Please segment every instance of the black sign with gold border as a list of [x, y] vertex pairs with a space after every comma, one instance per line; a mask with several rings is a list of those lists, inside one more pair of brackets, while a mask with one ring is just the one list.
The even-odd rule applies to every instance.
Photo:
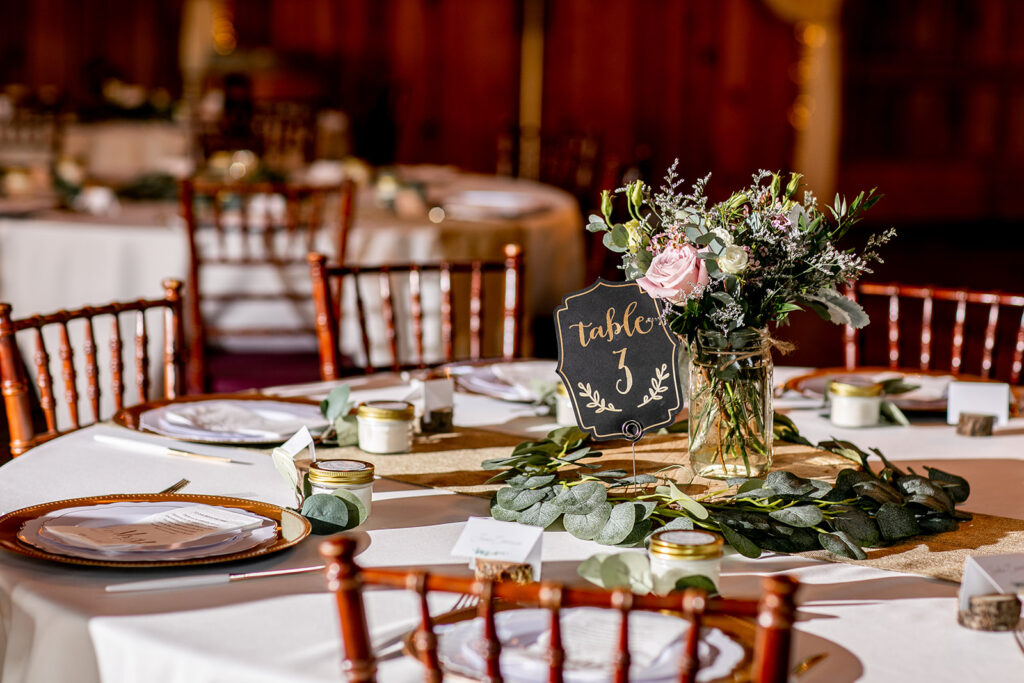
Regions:
[[566, 387], [579, 427], [596, 439], [629, 438], [635, 440], [648, 431], [671, 424], [682, 407], [676, 358], [677, 342], [675, 335], [667, 328], [655, 301], [634, 282], [612, 282], [600, 279], [589, 287], [566, 296], [554, 315], [558, 341], [558, 372]]

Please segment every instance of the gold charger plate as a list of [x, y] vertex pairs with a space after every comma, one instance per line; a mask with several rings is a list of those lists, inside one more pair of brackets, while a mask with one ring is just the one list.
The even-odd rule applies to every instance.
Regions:
[[[188, 438], [176, 435], [170, 435], [143, 428], [141, 424], [141, 417], [143, 413], [172, 404], [180, 404], [222, 400], [239, 401], [256, 401], [268, 403], [290, 403], [317, 406], [321, 405], [319, 401], [301, 397], [280, 397], [257, 393], [249, 394], [218, 393], [181, 396], [173, 399], [161, 399], [150, 401], [119, 410], [112, 418], [113, 423], [133, 430], [186, 442], [206, 444], [228, 444], [239, 447], [254, 446], [279, 445], [284, 440], [247, 440], [243, 441]], [[318, 434], [314, 434], [314, 439], [318, 438]]]
[[[756, 624], [753, 618], [745, 618], [712, 613], [703, 615], [702, 628], [718, 628], [743, 648], [744, 654], [743, 658], [728, 676], [715, 679], [707, 683], [750, 683], [751, 677], [750, 668], [753, 662], [753, 651], [756, 633]], [[475, 606], [442, 614], [433, 618], [432, 622], [435, 626], [453, 624], [474, 619], [479, 615]], [[405, 636], [403, 650], [405, 654], [418, 659], [414, 642], [416, 633], [415, 628]], [[532, 608], [536, 605], [522, 605], [511, 603], [495, 603], [495, 612]], [[461, 672], [448, 670], [442, 661], [442, 667], [447, 675], [457, 680], [483, 680], [483, 673], [479, 678], [467, 676]], [[683, 618], [679, 613], [664, 611], [663, 613]]]
[[[309, 535], [311, 527], [308, 521], [296, 513], [268, 503], [230, 497], [176, 493], [172, 494], [119, 494], [63, 500], [35, 505], [11, 512], [0, 518], [0, 548], [33, 558], [78, 565], [124, 568], [140, 568], [212, 564], [250, 559], [277, 552], [292, 547]], [[198, 503], [245, 510], [277, 522], [276, 539], [272, 544], [233, 553], [184, 560], [154, 561], [109, 561], [68, 556], [39, 549], [20, 540], [18, 534], [23, 524], [42, 515], [66, 508], [122, 502], [173, 502], [177, 501]]]

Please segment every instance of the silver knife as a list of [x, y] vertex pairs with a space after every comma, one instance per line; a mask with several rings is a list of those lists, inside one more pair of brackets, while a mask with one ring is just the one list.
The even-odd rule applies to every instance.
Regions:
[[129, 582], [107, 585], [104, 591], [113, 593], [181, 589], [224, 584], [249, 579], [298, 574], [320, 571], [324, 570], [324, 565], [318, 565], [295, 568], [261, 571], [242, 573], [224, 573], [196, 576], [176, 577]]

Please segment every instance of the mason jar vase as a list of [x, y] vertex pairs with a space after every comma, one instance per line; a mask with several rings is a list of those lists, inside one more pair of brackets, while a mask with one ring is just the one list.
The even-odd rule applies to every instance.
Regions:
[[689, 462], [695, 474], [702, 477], [720, 479], [763, 476], [771, 467], [773, 424], [772, 389], [773, 365], [766, 331], [748, 328], [729, 333], [701, 330], [690, 345], [689, 382]]

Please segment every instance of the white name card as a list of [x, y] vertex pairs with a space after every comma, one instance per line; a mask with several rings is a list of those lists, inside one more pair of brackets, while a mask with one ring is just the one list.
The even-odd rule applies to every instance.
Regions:
[[996, 425], [1003, 426], [1007, 424], [1009, 418], [1010, 388], [1008, 384], [989, 382], [962, 382], [956, 381], [950, 383], [948, 388], [947, 419], [947, 424], [958, 424], [961, 413], [987, 414], [996, 416]]
[[308, 447], [310, 451], [311, 460], [315, 462], [317, 460], [315, 450], [314, 441], [311, 434], [306, 426], [301, 426], [298, 431], [283, 444], [279, 448], [283, 450], [287, 455], [293, 458], [301, 452], [304, 448]]
[[964, 611], [968, 610], [970, 597], [994, 593], [1009, 594], [1024, 593], [1024, 554], [1008, 554], [1004, 555], [970, 556], [966, 559], [960, 590], [960, 610]]
[[470, 558], [470, 567], [475, 568], [476, 559], [492, 560], [531, 565], [534, 580], [539, 580], [541, 576], [542, 528], [511, 522], [504, 522], [490, 518], [470, 517], [451, 552], [453, 556], [461, 558]]

